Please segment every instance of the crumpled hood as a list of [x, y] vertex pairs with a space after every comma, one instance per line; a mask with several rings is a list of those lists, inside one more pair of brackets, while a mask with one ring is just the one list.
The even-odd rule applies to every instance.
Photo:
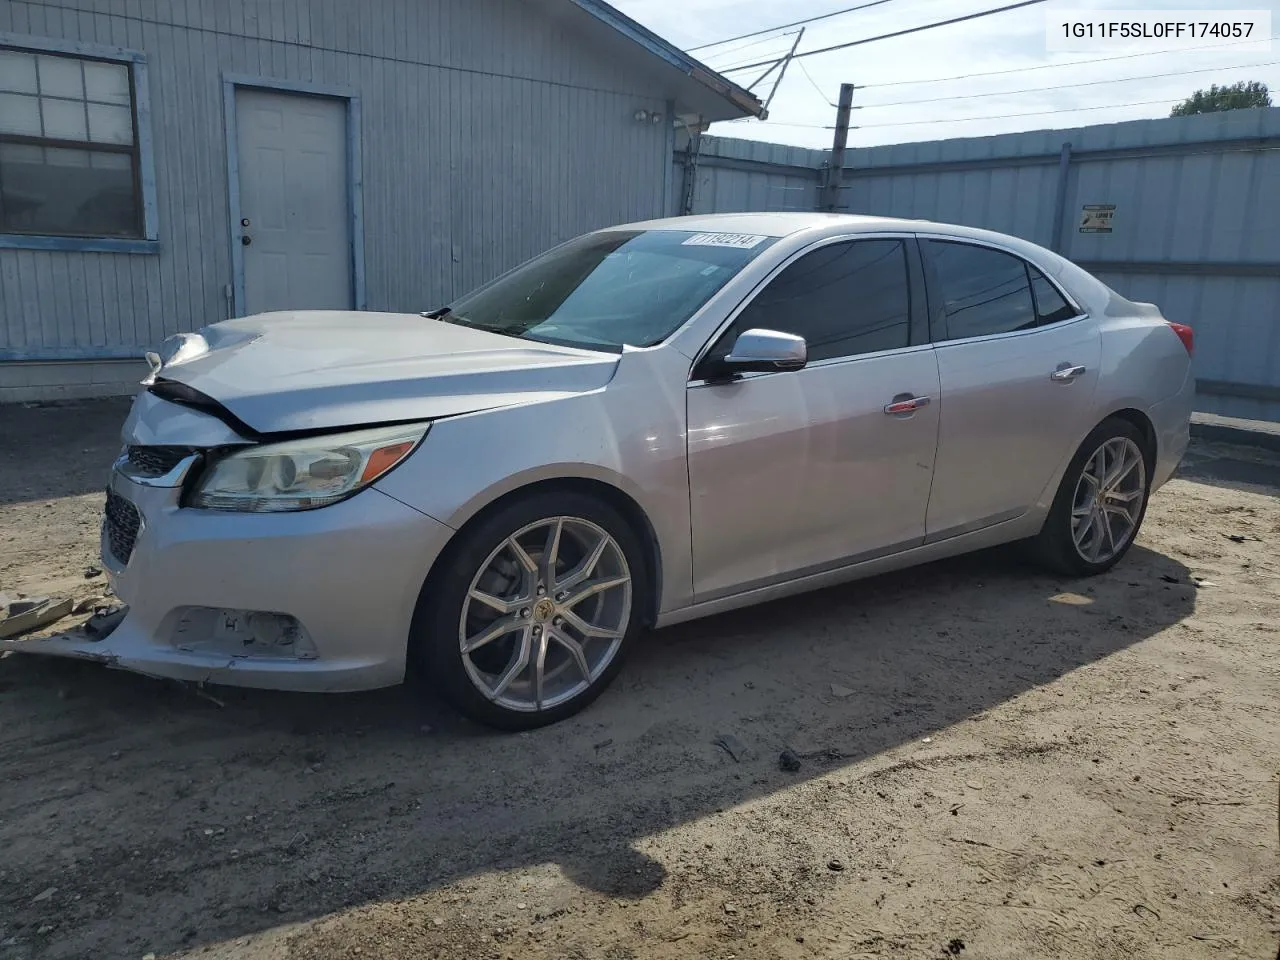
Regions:
[[296, 311], [264, 314], [220, 322], [167, 342], [158, 379], [177, 381], [216, 400], [247, 426], [260, 433], [331, 428], [393, 421], [422, 420], [591, 391], [604, 387], [614, 375], [618, 356], [516, 339], [414, 315], [344, 311]]

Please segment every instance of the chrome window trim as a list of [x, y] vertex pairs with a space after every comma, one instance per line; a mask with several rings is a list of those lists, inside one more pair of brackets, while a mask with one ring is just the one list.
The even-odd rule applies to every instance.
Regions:
[[822, 369], [828, 367], [848, 364], [933, 350], [935, 345], [931, 343], [924, 343], [843, 357], [827, 358], [809, 363], [799, 370], [780, 371], [756, 371], [738, 374], [734, 380], [716, 380], [712, 381], [701, 378], [688, 381], [687, 388], [736, 384], [762, 377], [770, 377], [782, 374], [802, 374], [812, 369]]
[[[696, 354], [691, 365], [687, 382], [689, 386], [708, 384], [704, 378], [693, 378], [692, 373], [704, 359], [712, 347], [733, 324], [739, 316], [773, 280], [800, 258], [832, 244], [860, 240], [898, 240], [905, 243], [916, 235], [905, 231], [876, 231], [847, 233], [820, 238], [792, 253], [756, 284], [727, 315], [725, 319], [706, 340]], [[929, 344], [910, 344], [905, 347], [871, 353], [829, 358], [808, 364], [802, 369], [874, 356], [888, 355], [932, 346]], [[749, 377], [772, 376], [778, 373], [802, 371], [756, 372]], [[907, 280], [909, 291], [911, 284], [910, 269], [907, 263]], [[910, 251], [904, 249], [904, 255], [910, 257]], [[749, 375], [740, 375], [738, 383]]]
[[942, 350], [954, 346], [1001, 340], [1032, 335], [1051, 329], [1058, 329], [1068, 325], [1082, 322], [1090, 319], [1090, 314], [1085, 313], [1074, 317], [1043, 326], [1039, 326], [1029, 329], [1008, 331], [961, 339], [938, 341], [931, 344], [935, 349]]

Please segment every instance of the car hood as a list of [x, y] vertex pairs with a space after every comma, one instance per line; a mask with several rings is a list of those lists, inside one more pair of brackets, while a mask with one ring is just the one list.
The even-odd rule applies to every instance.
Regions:
[[252, 430], [264, 433], [319, 429], [397, 421], [424, 420], [596, 390], [606, 386], [617, 367], [617, 355], [521, 340], [414, 315], [344, 311], [300, 311], [263, 314], [215, 323], [194, 334], [182, 334], [166, 341], [159, 355], [149, 357], [158, 383], [174, 380], [214, 400]]

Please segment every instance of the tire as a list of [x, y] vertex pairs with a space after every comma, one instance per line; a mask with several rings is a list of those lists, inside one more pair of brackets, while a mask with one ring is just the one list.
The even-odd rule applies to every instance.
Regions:
[[[527, 730], [557, 722], [587, 707], [610, 683], [622, 666], [626, 653], [644, 627], [651, 598], [651, 580], [641, 540], [623, 516], [604, 501], [577, 491], [547, 491], [512, 500], [464, 529], [437, 562], [420, 595], [410, 635], [410, 654], [420, 676], [449, 704], [474, 721], [503, 730]], [[555, 587], [548, 583], [544, 559], [555, 542]], [[542, 681], [534, 681], [541, 664]], [[560, 535], [552, 539], [558, 520]], [[476, 645], [464, 653], [464, 643]]]
[[[1111, 417], [1104, 421], [1087, 436], [1068, 466], [1040, 534], [1030, 542], [1039, 560], [1052, 571], [1070, 576], [1085, 577], [1101, 574], [1119, 562], [1131, 547], [1140, 529], [1149, 499], [1154, 456], [1144, 435], [1133, 423], [1123, 418]], [[1137, 458], [1137, 463], [1120, 479], [1112, 495], [1099, 498], [1093, 494], [1094, 482], [1085, 479], [1085, 474], [1112, 473], [1106, 467], [1123, 469], [1123, 465], [1113, 458], [1107, 461], [1105, 451], [1116, 452], [1123, 449]], [[1093, 504], [1105, 504], [1098, 520], [1092, 510]], [[1089, 525], [1077, 543], [1077, 534], [1082, 531], [1077, 522]], [[1124, 510], [1128, 520], [1121, 520], [1119, 509]], [[1100, 541], [1102, 546], [1098, 552], [1093, 549]]]

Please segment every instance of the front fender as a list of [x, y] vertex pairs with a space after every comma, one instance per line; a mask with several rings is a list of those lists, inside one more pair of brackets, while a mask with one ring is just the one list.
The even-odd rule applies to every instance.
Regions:
[[539, 402], [484, 411], [436, 421], [418, 451], [375, 485], [378, 489], [456, 530], [495, 500], [531, 484], [560, 479], [585, 479], [610, 485], [634, 500], [647, 517], [661, 557], [659, 613], [678, 608], [692, 601], [692, 569], [684, 397], [688, 360], [673, 350], [658, 349], [625, 353], [613, 381], [601, 390]]

